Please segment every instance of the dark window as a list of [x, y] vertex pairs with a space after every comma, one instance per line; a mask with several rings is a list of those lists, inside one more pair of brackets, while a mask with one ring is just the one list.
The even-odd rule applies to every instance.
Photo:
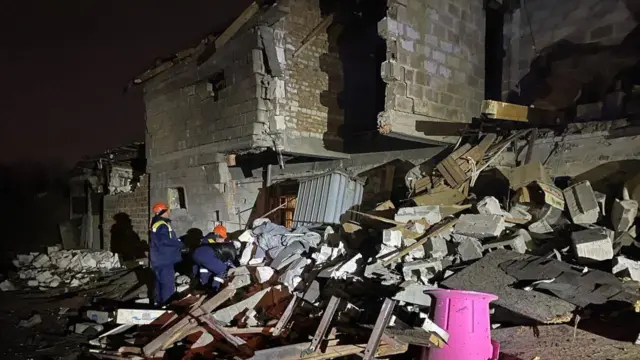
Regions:
[[174, 188], [168, 188], [168, 201], [169, 209], [186, 209], [186, 201], [185, 192], [183, 187], [178, 187]]
[[226, 87], [226, 83], [223, 70], [214, 74], [209, 79], [207, 84], [207, 88], [209, 92], [210, 96], [214, 97], [214, 101], [218, 101], [220, 98], [220, 92]]

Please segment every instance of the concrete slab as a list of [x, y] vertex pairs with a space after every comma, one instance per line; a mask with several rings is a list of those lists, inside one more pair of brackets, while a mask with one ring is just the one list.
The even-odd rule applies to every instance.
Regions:
[[464, 214], [459, 217], [454, 229], [454, 234], [460, 234], [474, 237], [480, 239], [498, 236], [504, 230], [505, 226], [504, 217], [496, 215], [488, 215]]
[[518, 289], [513, 286], [517, 281], [514, 277], [510, 276], [499, 268], [499, 264], [511, 260], [522, 260], [531, 258], [530, 256], [511, 251], [499, 249], [494, 251], [457, 273], [444, 280], [440, 285], [447, 288], [492, 293], [500, 298], [491, 304], [500, 306], [526, 317], [545, 323], [568, 322], [571, 318], [571, 313], [575, 309], [575, 305], [553, 296], [538, 292]]

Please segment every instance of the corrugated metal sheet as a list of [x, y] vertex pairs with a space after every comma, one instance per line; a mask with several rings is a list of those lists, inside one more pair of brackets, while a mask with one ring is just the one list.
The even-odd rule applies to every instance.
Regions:
[[339, 171], [333, 171], [333, 172], [301, 181], [297, 197], [297, 202], [293, 218], [294, 222], [294, 227], [301, 226], [310, 226], [324, 224], [339, 224], [341, 216], [348, 210], [360, 205], [362, 200], [364, 184], [361, 180], [355, 179], [344, 173]]

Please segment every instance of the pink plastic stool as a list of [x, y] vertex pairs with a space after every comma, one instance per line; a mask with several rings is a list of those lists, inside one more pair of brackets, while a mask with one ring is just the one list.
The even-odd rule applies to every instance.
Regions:
[[447, 343], [442, 349], [436, 348], [423, 348], [422, 360], [497, 360], [499, 355], [499, 344], [491, 339], [491, 330], [489, 308], [489, 303], [499, 298], [492, 294], [467, 291], [439, 289], [435, 289], [427, 292], [436, 298], [434, 317], [433, 322], [449, 333], [449, 339]]

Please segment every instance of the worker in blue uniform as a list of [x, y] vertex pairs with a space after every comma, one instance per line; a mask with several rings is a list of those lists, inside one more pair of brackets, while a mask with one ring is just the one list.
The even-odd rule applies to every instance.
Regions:
[[150, 259], [150, 265], [155, 274], [155, 301], [156, 305], [162, 305], [166, 303], [176, 291], [175, 284], [175, 265], [183, 260], [181, 253], [185, 246], [182, 241], [178, 238], [170, 223], [169, 214], [169, 209], [166, 204], [159, 202], [153, 206], [152, 210], [154, 214], [151, 224]]
[[235, 266], [237, 259], [238, 252], [235, 244], [231, 242], [225, 241], [227, 235], [226, 228], [220, 225], [215, 228], [213, 232], [208, 234], [201, 240], [201, 244], [194, 251], [192, 255], [192, 259], [194, 263], [194, 274], [199, 280], [200, 285], [207, 287], [210, 285], [214, 290], [218, 290], [223, 283], [229, 268]]

